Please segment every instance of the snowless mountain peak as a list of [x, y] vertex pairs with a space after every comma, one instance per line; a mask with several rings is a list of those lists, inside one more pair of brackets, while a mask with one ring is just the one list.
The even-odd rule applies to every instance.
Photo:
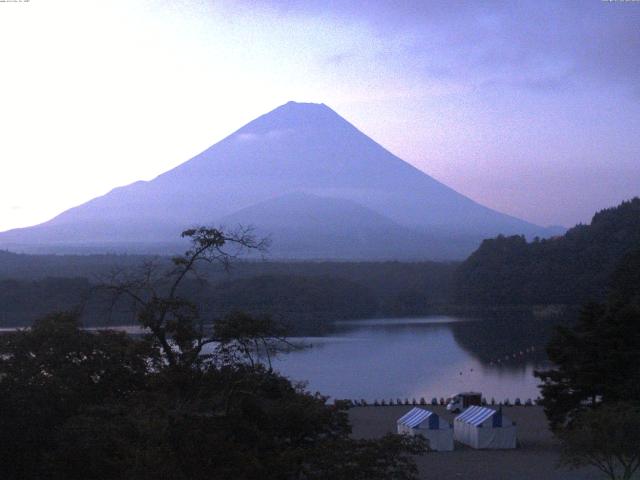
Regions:
[[193, 158], [147, 182], [135, 182], [62, 213], [52, 220], [34, 227], [0, 233], [0, 247], [24, 251], [55, 251], [63, 246], [67, 252], [70, 245], [81, 245], [96, 251], [126, 251], [133, 243], [143, 250], [146, 245], [173, 242], [183, 229], [195, 225], [215, 225], [225, 219], [240, 223], [256, 223], [264, 235], [286, 230], [289, 234], [280, 236], [283, 251], [296, 252], [296, 258], [369, 258], [373, 259], [416, 258], [462, 258], [475, 249], [482, 239], [502, 233], [546, 236], [543, 228], [484, 207], [436, 180], [391, 153], [324, 104], [289, 102], [257, 118]]
[[310, 103], [300, 103], [291, 101], [259, 117], [237, 131], [234, 135], [259, 134], [267, 134], [272, 131], [287, 129], [302, 131], [314, 130], [317, 134], [322, 131], [329, 132], [339, 130], [350, 127], [356, 129], [333, 110], [324, 104]]

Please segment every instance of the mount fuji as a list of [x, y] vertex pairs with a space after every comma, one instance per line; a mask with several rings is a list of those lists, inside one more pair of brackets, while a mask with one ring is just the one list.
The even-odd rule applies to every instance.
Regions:
[[289, 102], [256, 119], [190, 160], [150, 181], [141, 181], [115, 189], [105, 195], [73, 208], [42, 224], [0, 233], [0, 248], [26, 252], [76, 252], [80, 253], [121, 252], [169, 253], [178, 250], [180, 231], [195, 225], [254, 225], [257, 235], [271, 236], [273, 242], [268, 256], [283, 259], [354, 259], [387, 260], [452, 259], [463, 258], [476, 248], [482, 239], [500, 234], [520, 234], [543, 237], [558, 233], [557, 229], [547, 229], [482, 206], [393, 155], [325, 105]]

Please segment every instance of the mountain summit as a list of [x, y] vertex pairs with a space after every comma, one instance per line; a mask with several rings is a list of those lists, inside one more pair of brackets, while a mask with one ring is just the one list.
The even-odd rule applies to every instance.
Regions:
[[[148, 182], [142, 181], [114, 189], [107, 194], [64, 212], [48, 222], [32, 227], [0, 233], [0, 247], [24, 251], [132, 251], [153, 251], [173, 243], [184, 228], [202, 224], [254, 224], [259, 234], [274, 235], [273, 257], [319, 258], [420, 259], [462, 258], [475, 249], [481, 239], [501, 233], [545, 236], [548, 232], [540, 227], [482, 206], [432, 178], [389, 152], [324, 104], [290, 102], [256, 119], [190, 160]], [[300, 215], [306, 209], [314, 215]]]

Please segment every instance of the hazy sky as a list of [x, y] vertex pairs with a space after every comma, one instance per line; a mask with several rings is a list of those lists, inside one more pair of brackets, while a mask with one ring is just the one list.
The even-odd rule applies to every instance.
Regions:
[[23, 0], [23, 4], [0, 1], [0, 230], [42, 222], [65, 209], [135, 180], [149, 179], [186, 160], [259, 115], [290, 100], [326, 103], [386, 148], [441, 181], [487, 206], [542, 224], [571, 224], [587, 221], [596, 210], [640, 194], [640, 2], [576, 1], [485, 2], [457, 1], [343, 1], [339, 2], [175, 0]]

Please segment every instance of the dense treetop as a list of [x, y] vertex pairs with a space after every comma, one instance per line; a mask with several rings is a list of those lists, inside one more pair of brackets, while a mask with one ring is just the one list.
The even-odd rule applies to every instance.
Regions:
[[539, 304], [582, 304], [588, 301], [600, 301], [607, 297], [609, 278], [625, 255], [640, 245], [640, 198], [635, 198], [616, 207], [603, 210], [595, 214], [590, 225], [578, 225], [559, 237], [528, 242], [521, 236], [501, 236], [483, 241], [480, 247], [464, 262], [459, 266], [455, 275], [455, 299], [456, 303], [481, 305], [494, 304], [534, 305]]
[[640, 246], [625, 255], [612, 275], [610, 292], [605, 303], [590, 303], [582, 307], [581, 315], [575, 325], [558, 327], [546, 350], [553, 367], [535, 373], [541, 380], [542, 403], [551, 426], [562, 442], [562, 462], [577, 467], [584, 465], [593, 465], [613, 480], [630, 480], [640, 467], [640, 387], [640, 273]]

